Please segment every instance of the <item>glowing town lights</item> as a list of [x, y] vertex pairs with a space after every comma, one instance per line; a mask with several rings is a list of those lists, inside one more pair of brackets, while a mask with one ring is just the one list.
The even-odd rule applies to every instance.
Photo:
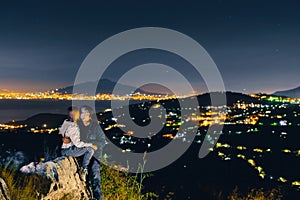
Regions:
[[256, 165], [254, 160], [252, 159], [248, 159], [248, 163], [252, 166], [255, 167]]
[[280, 182], [286, 183], [288, 180], [282, 177], [279, 177], [278, 180]]
[[16, 129], [23, 128], [27, 127], [27, 124], [21, 125], [12, 125], [4, 124], [0, 124], [0, 130], [5, 129], [5, 130], [12, 129]]
[[218, 156], [223, 157], [225, 156], [225, 154], [221, 152], [218, 152]]
[[123, 134], [126, 136], [130, 136], [134, 134], [134, 131], [129, 131], [126, 133]]
[[68, 100], [131, 100], [164, 100], [180, 98], [185, 98], [193, 96], [194, 94], [185, 95], [179, 96], [171, 95], [152, 95], [136, 93], [135, 94], [122, 96], [111, 94], [97, 94], [94, 96], [88, 96], [81, 94], [67, 94], [59, 93], [58, 90], [50, 90], [52, 91], [42, 92], [25, 93], [23, 92], [0, 92], [0, 98], [3, 99], [20, 99], [24, 100], [41, 99], [47, 99]]
[[259, 176], [263, 179], [264, 179], [266, 175], [263, 171], [262, 173], [259, 173]]
[[223, 144], [218, 142], [217, 144], [216, 142], [215, 148], [230, 148], [230, 145], [228, 144]]
[[253, 149], [253, 151], [259, 153], [263, 153], [263, 150], [258, 148], [254, 148], [256, 149]]
[[287, 120], [281, 120], [279, 123], [280, 126], [287, 126], [288, 124]]
[[241, 158], [244, 160], [246, 160], [246, 156], [241, 154], [236, 155], [238, 156], [236, 157]]
[[282, 150], [282, 152], [287, 153], [291, 153], [291, 150], [287, 149], [283, 149], [285, 150]]
[[263, 168], [259, 166], [257, 167], [256, 168], [259, 173], [263, 172]]
[[247, 148], [243, 146], [237, 146], [236, 148], [239, 150], [246, 150]]
[[295, 186], [300, 186], [300, 181], [296, 181], [292, 182], [292, 185]]
[[167, 138], [172, 139], [174, 138], [173, 134], [169, 133], [171, 134], [163, 134], [163, 137]]

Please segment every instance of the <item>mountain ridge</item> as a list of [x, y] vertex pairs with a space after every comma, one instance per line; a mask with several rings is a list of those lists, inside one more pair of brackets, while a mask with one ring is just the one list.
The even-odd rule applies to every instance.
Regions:
[[284, 96], [294, 98], [300, 98], [300, 86], [292, 89], [283, 90], [274, 92], [273, 95], [280, 96]]

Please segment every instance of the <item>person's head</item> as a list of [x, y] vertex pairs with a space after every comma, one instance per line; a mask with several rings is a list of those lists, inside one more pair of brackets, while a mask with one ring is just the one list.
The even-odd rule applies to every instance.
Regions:
[[91, 107], [87, 106], [82, 106], [80, 109], [80, 119], [81, 119], [83, 123], [87, 123], [91, 121], [92, 119], [93, 109]]
[[79, 118], [80, 114], [79, 116], [79, 111], [77, 107], [71, 106], [68, 108], [68, 117], [70, 121], [72, 121], [76, 122]]

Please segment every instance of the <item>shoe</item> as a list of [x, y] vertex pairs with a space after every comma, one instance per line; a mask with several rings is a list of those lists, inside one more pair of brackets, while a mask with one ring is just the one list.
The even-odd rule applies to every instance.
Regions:
[[104, 200], [104, 199], [101, 195], [100, 199], [99, 197], [94, 197], [90, 200]]
[[88, 171], [85, 167], [85, 170], [84, 168], [80, 168], [79, 172], [79, 176], [81, 180], [85, 182], [86, 181], [86, 177], [88, 173]]

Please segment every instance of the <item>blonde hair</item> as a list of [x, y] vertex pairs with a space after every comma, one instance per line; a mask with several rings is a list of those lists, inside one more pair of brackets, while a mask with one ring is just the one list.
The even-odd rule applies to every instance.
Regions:
[[80, 112], [77, 108], [76, 110], [71, 111], [73, 112], [73, 122], [77, 124], [78, 124], [78, 122], [80, 119]]

